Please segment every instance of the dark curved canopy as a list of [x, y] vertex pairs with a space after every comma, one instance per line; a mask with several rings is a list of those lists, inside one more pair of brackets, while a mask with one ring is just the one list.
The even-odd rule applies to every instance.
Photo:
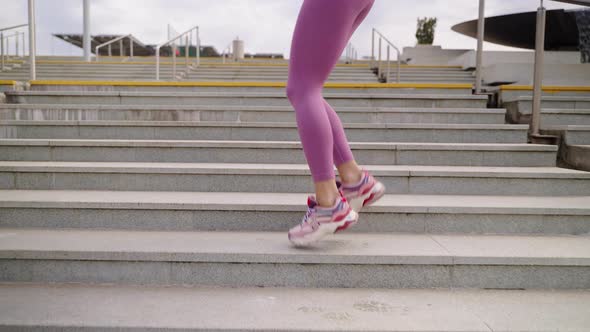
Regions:
[[[489, 17], [485, 18], [484, 40], [489, 42], [506, 46], [529, 49], [535, 49], [536, 15], [536, 11]], [[574, 51], [578, 50], [579, 40], [579, 34], [578, 27], [576, 23], [575, 11], [568, 11], [561, 9], [556, 10], [547, 10], [546, 23], [545, 50], [565, 50]], [[477, 20], [462, 22], [452, 27], [453, 32], [454, 31], [477, 39]]]

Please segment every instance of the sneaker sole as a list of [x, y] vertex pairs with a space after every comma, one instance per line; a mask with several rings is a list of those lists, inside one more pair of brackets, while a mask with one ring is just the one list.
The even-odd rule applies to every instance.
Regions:
[[296, 246], [307, 246], [319, 241], [327, 235], [337, 232], [340, 228], [344, 229], [358, 221], [358, 213], [353, 210], [342, 220], [338, 222], [334, 222], [322, 224], [319, 227], [315, 232], [311, 233], [306, 236], [297, 238], [293, 238], [289, 237], [289, 240]]

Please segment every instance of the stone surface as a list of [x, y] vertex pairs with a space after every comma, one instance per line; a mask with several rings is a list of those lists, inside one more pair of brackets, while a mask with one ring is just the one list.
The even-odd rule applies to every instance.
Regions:
[[[222, 330], [243, 331], [257, 329], [284, 331], [327, 331], [331, 330], [464, 332], [515, 331], [583, 331], [590, 328], [590, 320], [586, 310], [590, 305], [590, 295], [587, 291], [495, 290], [410, 290], [253, 288], [165, 287], [70, 284], [31, 284], [17, 285], [4, 283], [0, 285], [0, 331], [10, 331], [10, 326], [27, 326], [19, 331], [73, 331], [114, 328], [124, 332], [150, 328], [162, 331], [203, 330]], [[219, 312], [226, 313], [220, 318]]]

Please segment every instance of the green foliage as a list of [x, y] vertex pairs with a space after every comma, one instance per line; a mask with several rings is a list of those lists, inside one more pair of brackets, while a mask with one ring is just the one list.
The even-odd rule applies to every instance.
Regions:
[[420, 44], [432, 45], [434, 38], [435, 27], [436, 29], [437, 18], [429, 18], [426, 17], [417, 19], [417, 24], [416, 37], [419, 45]]

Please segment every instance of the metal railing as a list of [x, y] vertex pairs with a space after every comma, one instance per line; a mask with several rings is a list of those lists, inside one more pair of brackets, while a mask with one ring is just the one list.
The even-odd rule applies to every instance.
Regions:
[[[401, 53], [399, 49], [384, 36], [384, 35], [374, 28], [372, 29], [371, 54], [371, 60], [372, 68], [376, 68], [378, 77], [380, 81], [388, 82], [390, 77], [391, 64], [390, 53], [390, 47], [397, 51], [397, 65], [396, 82], [400, 84], [401, 60]], [[386, 75], [383, 75], [382, 66], [382, 39], [387, 44], [386, 51]], [[377, 67], [374, 66], [375, 56], [375, 37], [376, 33], [378, 36], [378, 54]]]
[[[186, 71], [190, 70], [189, 69], [189, 62], [190, 44], [192, 43], [192, 39], [193, 31], [195, 31], [196, 58], [196, 65], [199, 66], [200, 64], [200, 48], [199, 27], [195, 26], [190, 29], [182, 33], [177, 36], [172, 38], [156, 47], [156, 80], [160, 80], [160, 49], [161, 47], [172, 43], [178, 40], [182, 41], [183, 36], [185, 39], [185, 61]], [[176, 79], [176, 44], [173, 44], [172, 50], [173, 64], [173, 79]]]
[[[24, 40], [25, 36], [25, 33], [16, 31], [13, 35], [9, 35], [5, 36], [5, 31], [13, 30], [19, 28], [28, 26], [28, 23], [19, 25], [8, 27], [0, 29], [0, 69], [1, 71], [5, 70], [5, 63], [9, 58], [9, 47], [10, 43], [9, 42], [9, 38], [15, 38], [15, 54], [18, 58], [19, 46], [19, 36], [22, 36], [22, 40], [23, 58], [25, 54], [25, 48], [24, 50], [25, 44]], [[4, 44], [6, 40], [6, 45]]]
[[133, 35], [129, 34], [127, 35], [121, 36], [99, 45], [95, 47], [95, 61], [99, 61], [100, 54], [99, 52], [100, 48], [107, 46], [108, 46], [108, 56], [112, 56], [112, 50], [111, 45], [116, 42], [119, 42], [119, 54], [120, 56], [124, 56], [124, 47], [123, 42], [125, 38], [129, 38], [130, 48], [130, 57], [133, 58], [134, 54], [134, 40]]
[[346, 48], [345, 51], [345, 61], [348, 63], [352, 63], [356, 60], [358, 59], [358, 53], [356, 49], [352, 43], [349, 43]]
[[533, 97], [532, 106], [532, 111], [529, 132], [532, 141], [542, 141], [544, 136], [540, 134], [541, 118], [541, 104], [542, 88], [543, 72], [544, 50], [545, 33], [546, 11], [543, 5], [543, 0], [540, 0], [540, 5], [537, 10], [536, 23], [536, 39], [535, 44], [534, 67]]

